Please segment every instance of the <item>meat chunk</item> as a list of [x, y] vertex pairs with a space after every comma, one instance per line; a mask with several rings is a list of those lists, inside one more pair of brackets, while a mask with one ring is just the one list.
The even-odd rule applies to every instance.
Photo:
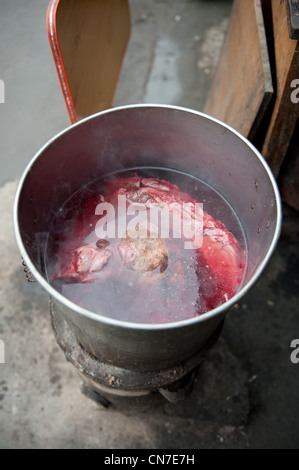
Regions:
[[135, 237], [132, 231], [128, 231], [125, 238], [122, 239], [118, 247], [121, 258], [122, 258], [124, 267], [127, 267], [141, 273], [150, 272], [160, 267], [160, 273], [164, 273], [168, 265], [168, 253], [164, 241], [158, 237], [153, 238], [149, 232], [147, 238]]
[[107, 263], [112, 254], [110, 251], [97, 249], [90, 246], [86, 245], [80, 247], [72, 252], [66, 269], [63, 270], [59, 262], [56, 269], [52, 279], [66, 278], [67, 279], [84, 283], [93, 281], [97, 279], [99, 273]]

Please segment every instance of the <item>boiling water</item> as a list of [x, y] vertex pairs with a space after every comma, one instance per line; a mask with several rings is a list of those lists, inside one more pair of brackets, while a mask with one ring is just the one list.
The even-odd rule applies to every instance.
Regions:
[[[175, 322], [200, 315], [222, 304], [237, 292], [228, 289], [224, 281], [215, 275], [209, 268], [204, 258], [198, 255], [198, 250], [185, 250], [182, 239], [164, 240], [168, 250], [168, 268], [162, 271], [158, 268], [150, 272], [142, 273], [124, 267], [120, 256], [112, 256], [104, 267], [99, 279], [86, 283], [64, 278], [52, 280], [58, 263], [67, 263], [72, 251], [83, 245], [97, 242], [95, 228], [99, 218], [95, 213], [96, 206], [102, 201], [101, 196], [105, 191], [108, 182], [119, 176], [129, 176], [137, 173], [141, 177], [165, 180], [172, 184], [177, 185], [182, 192], [188, 194], [195, 200], [203, 204], [203, 209], [217, 221], [220, 220], [238, 241], [242, 251], [246, 252], [246, 245], [244, 233], [236, 213], [224, 198], [207, 184], [189, 175], [172, 170], [149, 168], [137, 168], [93, 181], [76, 192], [58, 211], [51, 225], [45, 255], [45, 264], [49, 283], [64, 296], [80, 306], [92, 312], [120, 320], [136, 323], [160, 323]], [[112, 246], [121, 242], [117, 240], [109, 240]]]

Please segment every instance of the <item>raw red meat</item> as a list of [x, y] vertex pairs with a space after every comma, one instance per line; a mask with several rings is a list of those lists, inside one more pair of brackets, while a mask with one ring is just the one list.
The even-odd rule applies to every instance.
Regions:
[[[121, 238], [113, 240], [99, 240], [94, 236], [89, 235], [89, 242], [76, 247], [76, 239], [81, 240], [91, 232], [90, 226], [95, 227], [95, 206], [102, 201], [117, 206], [119, 196], [124, 196], [128, 205], [133, 204], [143, 205], [148, 210], [154, 207], [166, 208], [170, 206], [178, 208], [172, 211], [174, 219], [191, 219], [194, 223], [199, 214], [195, 210], [196, 201], [187, 194], [181, 192], [178, 187], [162, 180], [140, 177], [137, 175], [129, 177], [118, 177], [107, 184], [105, 192], [96, 200], [92, 198], [82, 210], [88, 217], [78, 220], [76, 229], [78, 234], [71, 242], [71, 247], [61, 252], [52, 279], [63, 279], [70, 282], [90, 283], [98, 279], [108, 282], [115, 277], [124, 276], [128, 268], [139, 274], [138, 283], [143, 284], [158, 284], [163, 278], [188, 295], [188, 285], [186, 271], [188, 267], [183, 258], [183, 244], [173, 238], [164, 241], [158, 234], [153, 238], [149, 233], [143, 238], [133, 236], [132, 229], [123, 234]], [[228, 300], [237, 292], [243, 277], [245, 266], [245, 253], [232, 233], [228, 231], [222, 222], [216, 221], [207, 213], [202, 210], [203, 226], [202, 244], [194, 249], [196, 262], [194, 266], [198, 284], [198, 299], [194, 308], [194, 315], [198, 315], [214, 308]], [[155, 310], [155, 322], [168, 321], [163, 318], [162, 308]], [[163, 295], [157, 287], [155, 302], [159, 305]], [[169, 263], [172, 263], [172, 275], [167, 277]]]

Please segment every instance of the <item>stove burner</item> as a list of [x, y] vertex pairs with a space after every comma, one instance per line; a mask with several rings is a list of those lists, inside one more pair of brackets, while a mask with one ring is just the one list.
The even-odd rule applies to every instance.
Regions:
[[224, 320], [213, 334], [204, 347], [193, 356], [187, 360], [170, 368], [155, 371], [126, 369], [118, 367], [98, 359], [83, 349], [68, 326], [66, 321], [63, 316], [54, 303], [50, 300], [50, 311], [52, 326], [57, 343], [65, 354], [66, 358], [75, 368], [83, 380], [87, 387], [97, 394], [97, 400], [104, 406], [109, 406], [109, 398], [104, 398], [114, 395], [126, 397], [139, 397], [154, 393], [159, 393], [170, 402], [175, 403], [180, 401], [190, 394], [192, 390], [194, 377], [196, 372], [206, 357], [208, 353], [214, 346], [223, 328]]

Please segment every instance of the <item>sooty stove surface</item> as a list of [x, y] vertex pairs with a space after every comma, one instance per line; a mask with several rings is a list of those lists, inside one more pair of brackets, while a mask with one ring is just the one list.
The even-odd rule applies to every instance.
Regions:
[[152, 371], [133, 370], [121, 368], [99, 360], [83, 349], [72, 332], [63, 316], [54, 303], [50, 300], [50, 313], [52, 326], [57, 343], [64, 353], [66, 358], [75, 368], [83, 380], [84, 385], [83, 393], [106, 407], [113, 403], [114, 397], [142, 397], [155, 394], [160, 394], [169, 402], [176, 403], [182, 400], [192, 392], [194, 377], [209, 352], [213, 348], [221, 333], [224, 321], [220, 325], [203, 348], [187, 360], [167, 369]]

